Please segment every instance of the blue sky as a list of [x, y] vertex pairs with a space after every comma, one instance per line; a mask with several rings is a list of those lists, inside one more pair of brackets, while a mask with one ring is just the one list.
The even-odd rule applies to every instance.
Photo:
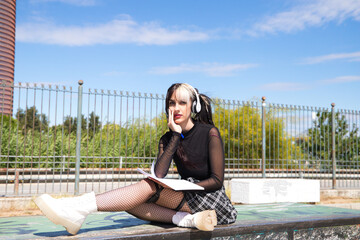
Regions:
[[17, 13], [15, 63], [15, 83], [22, 82], [54, 84], [76, 87], [79, 79], [84, 80], [84, 88], [163, 94], [173, 82], [188, 82], [208, 96], [240, 101], [257, 100], [266, 95], [267, 102], [308, 106], [329, 107], [334, 101], [337, 108], [360, 110], [358, 95], [360, 87], [360, 0], [253, 0], [249, 1], [227, 0], [222, 1], [208, 0], [184, 0], [178, 1], [150, 0], [17, 0]]

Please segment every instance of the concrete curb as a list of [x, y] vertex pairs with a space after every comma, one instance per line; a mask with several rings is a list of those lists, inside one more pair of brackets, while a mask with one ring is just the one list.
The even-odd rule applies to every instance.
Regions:
[[37, 209], [37, 207], [33, 201], [32, 202], [33, 198], [31, 197], [8, 197], [4, 198], [0, 198], [0, 208], [2, 211], [19, 210], [30, 210]]
[[322, 197], [342, 197], [349, 198], [360, 199], [360, 189], [328, 189], [324, 190], [321, 190], [320, 193]]

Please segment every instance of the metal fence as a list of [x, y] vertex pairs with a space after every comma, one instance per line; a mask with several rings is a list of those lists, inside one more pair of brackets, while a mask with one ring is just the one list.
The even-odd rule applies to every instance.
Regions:
[[[84, 90], [81, 81], [76, 91], [70, 87], [48, 86], [32, 84], [19, 84], [10, 86], [14, 94], [14, 112], [12, 117], [0, 113], [0, 196], [23, 196], [44, 193], [71, 194], [91, 191], [102, 192], [133, 183], [144, 177], [136, 171], [137, 167], [148, 169], [157, 156], [158, 140], [167, 130], [164, 95], [97, 90], [93, 89]], [[321, 188], [359, 188], [360, 177], [359, 166], [359, 111], [335, 109], [334, 105], [330, 108], [309, 107], [267, 103], [264, 99], [250, 102], [213, 99], [213, 119], [223, 138], [226, 165], [225, 174], [226, 181], [232, 178], [294, 178], [321, 179]], [[168, 177], [178, 178], [176, 167], [172, 165]], [[1, 90], [9, 87], [2, 83]]]

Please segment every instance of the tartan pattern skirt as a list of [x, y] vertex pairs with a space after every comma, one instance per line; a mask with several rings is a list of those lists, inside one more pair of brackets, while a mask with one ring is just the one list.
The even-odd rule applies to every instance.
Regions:
[[[226, 195], [224, 185], [222, 188], [218, 190], [213, 192], [197, 191], [184, 191], [185, 200], [187, 201], [188, 205], [192, 212], [194, 215], [194, 213], [206, 210], [215, 210], [217, 217], [217, 221], [219, 225], [226, 224], [230, 224], [235, 222], [237, 217], [237, 212]], [[195, 183], [200, 181], [191, 177], [186, 180]]]

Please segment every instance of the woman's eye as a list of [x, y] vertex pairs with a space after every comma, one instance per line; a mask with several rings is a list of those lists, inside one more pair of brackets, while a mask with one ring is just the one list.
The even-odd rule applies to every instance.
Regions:
[[181, 101], [180, 103], [181, 105], [185, 105], [188, 104], [184, 101]]
[[170, 106], [173, 106], [175, 103], [171, 101], [169, 103]]

